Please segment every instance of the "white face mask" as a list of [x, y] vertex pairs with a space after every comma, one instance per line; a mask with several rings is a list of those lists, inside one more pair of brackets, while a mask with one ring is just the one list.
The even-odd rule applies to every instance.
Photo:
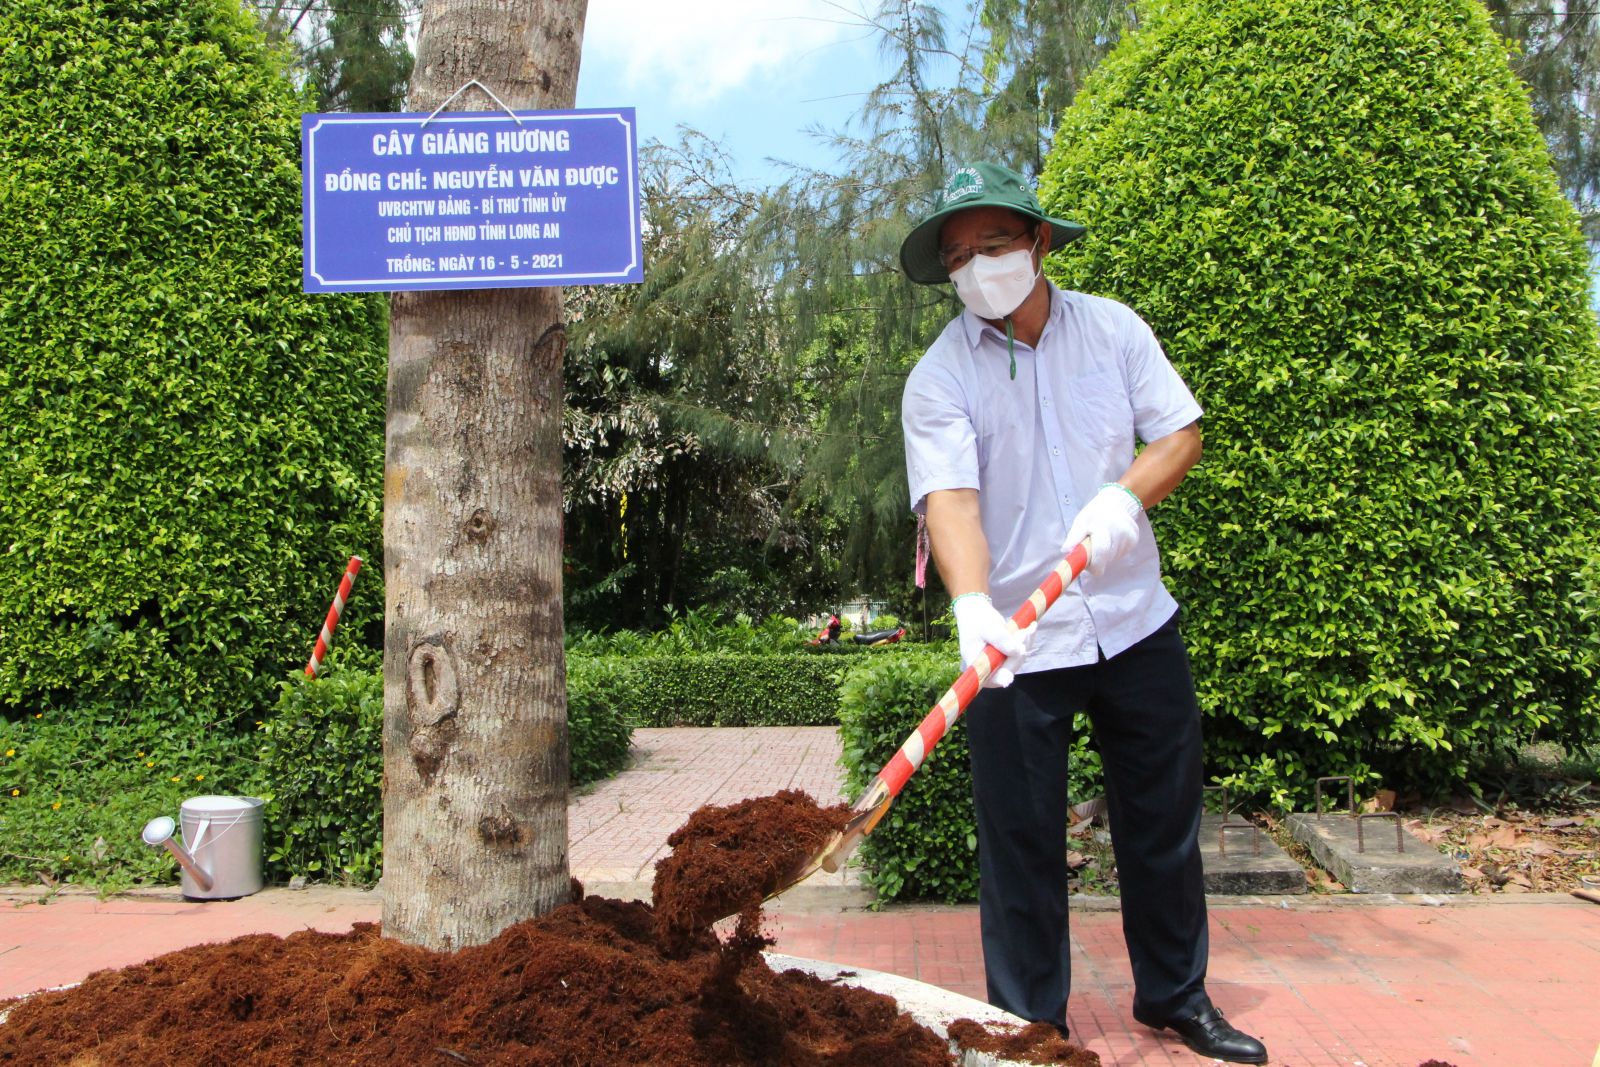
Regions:
[[968, 309], [981, 318], [993, 320], [1002, 319], [1014, 312], [1030, 294], [1039, 275], [1033, 264], [1031, 250], [1019, 250], [999, 256], [974, 255], [970, 261], [949, 275], [958, 295]]

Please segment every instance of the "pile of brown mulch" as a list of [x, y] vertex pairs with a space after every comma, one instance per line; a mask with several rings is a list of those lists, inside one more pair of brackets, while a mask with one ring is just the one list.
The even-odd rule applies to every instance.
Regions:
[[[762, 953], [758, 906], [793, 850], [802, 853], [843, 824], [840, 814], [796, 793], [724, 809], [701, 809], [680, 834], [716, 861], [699, 877], [686, 858], [655, 891], [658, 906], [586, 896], [574, 881], [572, 903], [508, 928], [488, 944], [441, 954], [385, 939], [374, 924], [359, 924], [347, 934], [253, 935], [173, 952], [136, 966], [93, 974], [77, 987], [0, 1005], [11, 1011], [0, 1031], [0, 1064], [55, 1064], [85, 1067], [155, 1063], [184, 1067], [226, 1063], [270, 1067], [373, 1064], [604, 1067], [630, 1063], [663, 1067], [946, 1067], [957, 1062], [946, 1041], [902, 1012], [892, 998], [795, 971], [773, 972]], [[1056, 1058], [1037, 1034], [1005, 1053], [1030, 1062], [1099, 1063], [1094, 1055], [1065, 1045], [1069, 1059]], [[708, 925], [727, 909], [741, 914], [737, 929], [724, 940]], [[996, 1035], [973, 1024], [967, 1040], [993, 1040]]]
[[852, 814], [848, 804], [822, 808], [804, 792], [785, 790], [773, 795], [728, 806], [705, 806], [692, 813], [688, 821], [667, 838], [673, 853], [656, 864], [652, 895], [658, 934], [669, 952], [684, 949], [695, 934], [723, 917], [739, 914], [743, 925], [751, 924], [762, 901], [784, 885], [846, 825]]

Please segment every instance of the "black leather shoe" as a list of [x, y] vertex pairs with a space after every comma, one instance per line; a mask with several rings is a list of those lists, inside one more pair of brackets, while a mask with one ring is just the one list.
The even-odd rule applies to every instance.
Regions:
[[1158, 1022], [1134, 1016], [1141, 1022], [1156, 1029], [1168, 1029], [1174, 1031], [1190, 1049], [1201, 1055], [1229, 1062], [1251, 1064], [1264, 1064], [1268, 1062], [1267, 1050], [1262, 1042], [1240, 1031], [1227, 1022], [1221, 1011], [1213, 1006], [1207, 1006], [1195, 1014], [1171, 1018]]

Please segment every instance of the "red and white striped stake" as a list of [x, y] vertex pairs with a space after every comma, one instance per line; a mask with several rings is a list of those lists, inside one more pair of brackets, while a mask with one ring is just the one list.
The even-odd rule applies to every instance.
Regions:
[[306, 676], [315, 677], [319, 671], [323, 659], [326, 655], [341, 613], [351, 592], [354, 581], [362, 566], [363, 560], [358, 556], [351, 556], [335, 597], [331, 605], [305, 670]]

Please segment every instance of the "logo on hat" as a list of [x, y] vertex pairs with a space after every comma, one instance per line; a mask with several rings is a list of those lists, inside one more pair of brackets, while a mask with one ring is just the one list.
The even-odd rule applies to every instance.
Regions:
[[942, 201], [944, 205], [983, 194], [984, 188], [984, 179], [973, 167], [965, 167], [955, 171], [948, 180], [942, 194]]

